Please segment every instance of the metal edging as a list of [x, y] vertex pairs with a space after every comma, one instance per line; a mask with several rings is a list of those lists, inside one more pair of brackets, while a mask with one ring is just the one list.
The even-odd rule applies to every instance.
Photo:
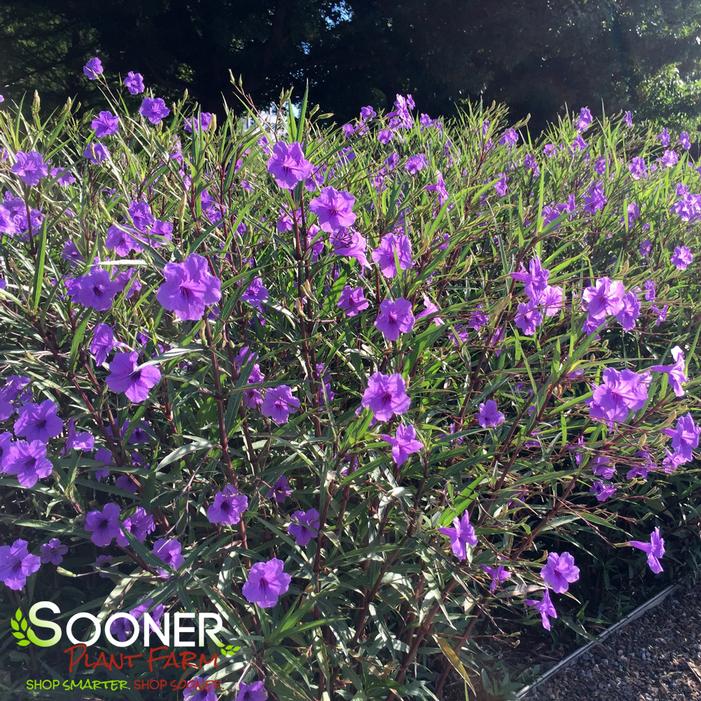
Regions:
[[673, 584], [664, 589], [651, 599], [641, 605], [625, 617], [605, 631], [596, 638], [570, 654], [542, 675], [536, 681], [520, 690], [513, 698], [520, 699], [536, 689], [569, 664], [587, 652], [593, 647], [602, 643], [613, 634], [625, 626], [659, 605], [673, 592], [681, 585]]

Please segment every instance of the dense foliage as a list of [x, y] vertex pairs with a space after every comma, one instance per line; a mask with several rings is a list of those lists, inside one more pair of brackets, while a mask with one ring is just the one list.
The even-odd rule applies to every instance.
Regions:
[[229, 95], [228, 70], [245, 77], [247, 89], [263, 107], [278, 99], [281, 86], [295, 86], [299, 97], [308, 81], [312, 98], [343, 120], [352, 118], [361, 103], [390, 108], [395, 92], [410, 92], [425, 111], [447, 115], [465, 98], [504, 102], [518, 119], [530, 113], [535, 129], [542, 129], [564, 105], [589, 104], [594, 111], [632, 109], [637, 115], [695, 127], [701, 101], [698, 49], [701, 32], [701, 3], [697, 0], [502, 0], [497, 3], [478, 0], [272, 0], [245, 3], [240, 0], [145, 0], [141, 2], [68, 0], [58, 3], [45, 0], [9, 0], [0, 6], [0, 52], [5, 78], [0, 92], [18, 99], [27, 90], [40, 89], [45, 102], [60, 105], [68, 94], [85, 102], [95, 97], [78, 78], [80, 67], [88, 55], [99, 52], [117, 71], [142, 70], [151, 85], [166, 97], [175, 98], [187, 88], [205, 110], [219, 111], [222, 94]]
[[[427, 699], [441, 696], [450, 669], [470, 680], [479, 669], [481, 640], [565, 624], [585, 626], [598, 614], [590, 605], [602, 590], [586, 586], [613, 560], [618, 587], [670, 566], [669, 545], [696, 513], [698, 428], [699, 246], [700, 183], [687, 135], [643, 133], [627, 114], [596, 124], [585, 107], [531, 144], [528, 133], [504, 124], [504, 110], [467, 111], [446, 122], [416, 112], [412, 96], [398, 97], [387, 115], [366, 106], [352, 123], [338, 130], [305, 106], [272, 124], [246, 109], [218, 121], [186, 100], [171, 105], [147, 92], [138, 73], [110, 82], [94, 58], [83, 71], [105, 96], [101, 111], [78, 118], [69, 105], [43, 121], [37, 102], [28, 113], [6, 104], [0, 112], [0, 162], [1, 492], [0, 603], [4, 620], [37, 599], [55, 599], [64, 612], [132, 612], [218, 611], [227, 623], [223, 641], [241, 647], [214, 667], [181, 674], [223, 684], [220, 690], [186, 690], [185, 699]], [[8, 684], [19, 691], [39, 667], [65, 676], [65, 660], [19, 646], [9, 636], [2, 641], [2, 657], [15, 662]], [[124, 697], [157, 699], [132, 689]]]

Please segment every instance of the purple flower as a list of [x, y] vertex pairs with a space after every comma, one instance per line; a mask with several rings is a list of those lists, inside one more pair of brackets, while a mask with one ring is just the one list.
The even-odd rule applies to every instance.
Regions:
[[564, 301], [564, 292], [561, 287], [548, 285], [543, 292], [539, 300], [539, 304], [546, 317], [557, 316], [563, 307]]
[[176, 318], [180, 320], [198, 320], [203, 318], [207, 306], [217, 303], [221, 298], [221, 281], [210, 273], [207, 259], [197, 254], [192, 254], [181, 263], [169, 263], [165, 265], [163, 272], [165, 281], [158, 290], [157, 299], [164, 308], [175, 313]]
[[667, 148], [670, 144], [671, 139], [669, 131], [665, 126], [657, 136], [657, 138], [663, 147]]
[[377, 116], [377, 113], [373, 107], [368, 105], [361, 107], [360, 112], [360, 119], [364, 121], [368, 120], [373, 119]]
[[118, 256], [127, 256], [131, 251], [138, 252], [143, 251], [143, 246], [124, 228], [120, 225], [111, 225], [108, 229], [105, 241], [105, 245], [109, 250], [113, 250]]
[[279, 187], [285, 189], [292, 190], [298, 183], [306, 180], [311, 176], [313, 167], [310, 162], [306, 160], [301, 146], [297, 141], [289, 145], [279, 140], [273, 148], [271, 156], [267, 164], [268, 170]]
[[639, 549], [647, 554], [647, 563], [650, 569], [656, 574], [662, 573], [663, 569], [660, 560], [665, 554], [664, 540], [661, 536], [659, 527], [656, 527], [651, 533], [649, 542], [635, 541], [629, 541], [627, 545]]
[[622, 282], [618, 281], [613, 281], [606, 277], [595, 280], [594, 285], [591, 285], [584, 290], [582, 303], [583, 309], [587, 312], [588, 318], [601, 323], [607, 315], [615, 315], [622, 311], [624, 307], [623, 299], [625, 295], [625, 288]]
[[640, 314], [640, 303], [635, 292], [630, 291], [624, 295], [622, 300], [623, 304], [623, 308], [615, 316], [625, 331], [633, 331]]
[[511, 148], [517, 144], [519, 139], [519, 135], [514, 128], [510, 128], [505, 132], [499, 140], [499, 144], [505, 145]]
[[208, 131], [214, 122], [214, 115], [209, 112], [201, 112], [200, 114], [184, 120], [184, 129], [187, 133]]
[[12, 545], [0, 546], [0, 580], [10, 589], [17, 591], [24, 589], [27, 578], [40, 569], [40, 557], [28, 553], [28, 542], [22, 539], [16, 539]]
[[103, 269], [97, 268], [85, 275], [65, 280], [69, 296], [73, 301], [86, 307], [92, 308], [98, 311], [106, 311], [110, 309], [114, 298], [121, 290], [119, 283], [110, 279], [109, 273]]
[[598, 502], [604, 502], [613, 496], [616, 491], [616, 487], [609, 482], [605, 482], [601, 480], [596, 480], [591, 487], [590, 491], [596, 498]]
[[379, 266], [383, 276], [389, 279], [393, 278], [398, 272], [396, 260], [398, 262], [399, 270], [407, 270], [413, 267], [411, 242], [408, 236], [402, 234], [388, 233], [383, 236], [380, 241], [380, 245], [372, 251], [372, 259]]
[[89, 349], [97, 365], [102, 365], [116, 345], [116, 342], [112, 328], [108, 325], [102, 323], [95, 326], [92, 339]]
[[119, 117], [108, 111], [100, 111], [98, 115], [91, 121], [91, 129], [94, 131], [97, 138], [101, 138], [115, 134], [119, 128]]
[[110, 155], [108, 148], [103, 144], [99, 142], [93, 142], [87, 145], [83, 153], [84, 157], [93, 164], [99, 164], [105, 161]]
[[109, 502], [103, 507], [102, 511], [96, 510], [88, 513], [85, 520], [85, 529], [91, 533], [91, 541], [99, 547], [106, 547], [110, 545], [114, 539], [118, 538], [121, 532], [120, 513], [120, 508], [117, 504]]
[[404, 167], [405, 167], [406, 172], [412, 175], [416, 175], [427, 166], [427, 160], [425, 154], [415, 154], [417, 155], [410, 156], [407, 160]]
[[57, 414], [58, 408], [52, 400], [45, 400], [39, 404], [28, 403], [19, 408], [17, 419], [14, 424], [14, 432], [16, 436], [23, 437], [30, 441], [39, 441], [46, 444], [50, 439], [60, 435], [63, 428], [63, 422]]
[[674, 429], [667, 428], [663, 430], [664, 434], [672, 438], [672, 447], [675, 454], [685, 462], [693, 460], [693, 450], [698, 447], [701, 430], [695, 423], [690, 412], [678, 418], [676, 423]]
[[648, 389], [651, 379], [649, 372], [641, 373], [636, 373], [627, 369], [620, 372], [613, 368], [606, 368], [603, 373], [603, 382], [593, 388], [592, 397], [589, 401], [590, 414], [593, 419], [603, 421], [611, 427], [616, 423], [624, 422], [631, 411], [637, 411], [643, 407], [647, 401]]
[[388, 341], [396, 341], [402, 333], [409, 333], [414, 326], [415, 320], [412, 310], [411, 302], [403, 298], [395, 300], [383, 300], [380, 306], [380, 312], [375, 322], [375, 326], [383, 335]]
[[284, 563], [279, 559], [273, 558], [267, 561], [254, 564], [250, 569], [247, 580], [242, 587], [242, 591], [246, 600], [263, 608], [270, 608], [276, 605], [280, 597], [288, 591], [291, 580], [291, 576], [284, 572]]
[[103, 68], [101, 60], [97, 57], [91, 57], [86, 63], [83, 67], [83, 72], [86, 77], [90, 80], [96, 80], [103, 72]]
[[396, 373], [388, 375], [376, 371], [368, 378], [368, 385], [363, 394], [361, 405], [371, 410], [376, 421], [387, 421], [396, 415], [401, 415], [408, 411], [411, 401], [406, 392], [404, 380], [400, 374]]
[[549, 591], [546, 588], [543, 593], [541, 601], [526, 599], [525, 604], [534, 608], [541, 614], [541, 622], [544, 629], [551, 630], [550, 618], [556, 619], [558, 616], [550, 597]]
[[677, 194], [681, 197], [671, 206], [671, 211], [679, 217], [683, 222], [694, 222], [701, 218], [701, 195], [691, 193], [683, 186], [677, 186]]
[[73, 241], [67, 240], [64, 245], [62, 250], [61, 257], [65, 260], [72, 264], [83, 262], [84, 259], [79, 250]]
[[429, 192], [435, 192], [437, 196], [439, 206], [443, 206], [448, 199], [448, 192], [441, 172], [437, 170], [436, 177], [436, 183], [426, 185], [424, 189]]
[[686, 245], [676, 246], [671, 257], [672, 264], [679, 270], [685, 270], [693, 261], [693, 253]]
[[276, 481], [272, 488], [268, 491], [267, 496], [274, 499], [277, 504], [281, 504], [293, 493], [288, 478], [283, 473]]
[[583, 132], [587, 130], [591, 125], [593, 121], [592, 113], [588, 107], [582, 107], [580, 111], [575, 125], [578, 132]]
[[207, 508], [207, 517], [211, 524], [220, 524], [233, 525], [239, 523], [243, 514], [248, 507], [248, 498], [244, 495], [240, 494], [233, 485], [227, 485], [223, 490], [215, 494], [214, 502]]
[[46, 456], [46, 444], [38, 440], [32, 440], [31, 442], [23, 441], [17, 441], [11, 444], [7, 456], [3, 461], [3, 471], [7, 474], [16, 475], [19, 484], [25, 488], [32, 488], [38, 481], [51, 475], [53, 468], [51, 461]]
[[674, 150], [668, 150], [665, 150], [663, 156], [658, 160], [663, 167], [670, 168], [678, 163], [678, 156]]
[[478, 422], [482, 428], [494, 428], [504, 423], [505, 419], [504, 414], [498, 410], [496, 401], [491, 399], [479, 404], [478, 412], [477, 416]]
[[658, 325], [666, 320], [669, 308], [669, 305], [665, 305], [661, 308], [651, 304], [650, 310], [655, 313], [656, 317], [656, 321], [655, 325]]
[[64, 168], [60, 167], [53, 167], [50, 172], [51, 177], [55, 178], [58, 184], [63, 187], [67, 187], [75, 183], [76, 179], [71, 172]]
[[635, 180], [643, 179], [647, 177], [647, 167], [645, 161], [642, 157], [633, 157], [628, 167], [632, 178]]
[[241, 683], [238, 693], [236, 697], [236, 701], [267, 701], [268, 697], [267, 691], [266, 691], [262, 681], [258, 681], [250, 683]]
[[682, 131], [679, 136], [679, 142], [682, 148], [687, 151], [691, 149], [691, 142], [690, 137], [688, 132]]
[[443, 319], [437, 316], [436, 316], [440, 311], [439, 307], [424, 293], [422, 294], [424, 309], [416, 316], [416, 320], [428, 317], [433, 317], [433, 322], [435, 326], [440, 326], [445, 323]]
[[684, 396], [685, 392], [682, 385], [688, 381], [685, 371], [685, 359], [683, 351], [679, 346], [675, 346], [671, 351], [672, 356], [675, 362], [670, 365], [656, 365], [649, 368], [650, 371], [667, 373], [669, 378], [669, 382], [676, 396], [680, 397]]
[[394, 461], [397, 466], [404, 464], [410, 455], [418, 452], [424, 447], [422, 442], [417, 439], [414, 425], [410, 425], [398, 424], [394, 437], [383, 433], [380, 438], [391, 446], [391, 453]]
[[608, 200], [607, 199], [604, 193], [603, 183], [599, 181], [592, 184], [584, 198], [584, 211], [592, 215], [604, 208]]
[[62, 454], [66, 454], [72, 450], [88, 452], [94, 450], [94, 437], [92, 433], [88, 431], [76, 431], [76, 423], [75, 419], [71, 418], [68, 423], [68, 433], [64, 450]]
[[184, 701], [218, 701], [218, 697], [216, 693], [217, 685], [215, 682], [211, 682], [202, 677], [193, 677], [188, 683], [183, 693], [183, 697]]
[[643, 287], [645, 291], [644, 296], [646, 301], [654, 302], [656, 298], [656, 285], [653, 279], [648, 279], [643, 283]]
[[117, 544], [123, 547], [127, 547], [129, 543], [125, 533], [129, 533], [139, 542], [143, 543], [146, 539], [148, 535], [155, 531], [155, 524], [153, 516], [142, 507], [138, 506], [131, 515], [125, 518], [122, 524], [122, 530], [116, 538]]
[[30, 379], [26, 376], [12, 375], [7, 377], [5, 383], [0, 389], [0, 422], [8, 419], [15, 411], [15, 403], [18, 399], [25, 404], [31, 400], [31, 391], [26, 389], [30, 383]]
[[524, 167], [531, 171], [534, 177], [539, 177], [540, 171], [537, 160], [533, 154], [529, 153], [524, 157]]
[[288, 533], [295, 538], [296, 543], [301, 547], [306, 547], [310, 541], [318, 535], [320, 524], [320, 514], [316, 509], [312, 508], [306, 511], [298, 510], [291, 515], [292, 522], [288, 528]]
[[494, 187], [496, 194], [500, 197], [504, 197], [508, 192], [508, 179], [506, 173], [501, 172], [503, 173], [499, 173], [499, 177], [495, 183]]
[[27, 205], [22, 198], [12, 196], [10, 192], [6, 192], [4, 198], [0, 203], [0, 232], [5, 233], [11, 236], [28, 233], [32, 235], [41, 227], [43, 220], [43, 214], [37, 209], [30, 208], [28, 217]]
[[328, 186], [322, 189], [320, 195], [309, 202], [309, 209], [317, 215], [320, 228], [327, 233], [333, 233], [342, 229], [346, 229], [352, 226], [356, 220], [356, 216], [352, 209], [356, 199], [348, 192], [336, 190], [332, 187]]
[[150, 206], [147, 202], [139, 200], [140, 201], [132, 201], [128, 208], [129, 215], [134, 225], [140, 232], [144, 233], [148, 232], [155, 222]]
[[129, 71], [123, 80], [123, 84], [131, 95], [137, 95], [143, 93], [145, 87], [142, 74], [133, 71]]
[[268, 300], [269, 293], [261, 278], [257, 276], [252, 281], [242, 295], [241, 299], [262, 313], [262, 305]]
[[138, 352], [121, 352], [116, 354], [109, 366], [110, 371], [106, 379], [107, 386], [113, 391], [119, 393], [124, 393], [131, 402], [139, 403], [148, 398], [149, 390], [160, 382], [161, 374], [158, 368], [153, 365], [138, 365]]
[[348, 257], [355, 259], [364, 268], [369, 267], [365, 252], [367, 245], [365, 238], [360, 233], [353, 229], [340, 229], [330, 235], [329, 240], [333, 248], [334, 254]]
[[530, 301], [526, 303], [519, 303], [515, 317], [514, 322], [524, 335], [529, 336], [534, 335], [538, 326], [543, 322], [543, 316], [537, 305]]
[[640, 255], [645, 258], [645, 257], [649, 256], [652, 250], [652, 243], [648, 238], [644, 241], [640, 243], [639, 249]]
[[337, 306], [342, 309], [350, 319], [369, 307], [369, 303], [364, 296], [364, 291], [362, 287], [355, 288], [345, 285], [341, 293]]
[[648, 451], [644, 450], [636, 451], [636, 457], [642, 461], [638, 464], [633, 466], [626, 474], [626, 479], [642, 478], [643, 480], [647, 480], [649, 472], [657, 469], [657, 466]]
[[615, 467], [611, 465], [611, 458], [604, 455], [597, 455], [592, 464], [592, 471], [595, 476], [604, 478], [605, 479], [611, 479], [615, 473]]
[[[256, 409], [260, 407], [264, 401], [261, 392], [257, 389], [252, 387], [244, 390], [243, 395], [243, 402], [246, 407]], [[258, 363], [254, 364], [248, 377], [248, 383], [249, 385], [262, 383], [266, 376], [261, 372]]]
[[494, 593], [501, 584], [503, 582], [511, 578], [511, 573], [503, 566], [492, 567], [483, 564], [482, 569], [491, 577], [491, 581], [489, 589], [490, 593]]
[[625, 111], [623, 118], [624, 124], [629, 128], [633, 126], [633, 121], [632, 112], [630, 111]]
[[575, 566], [575, 561], [572, 555], [566, 551], [560, 554], [556, 553], [550, 553], [548, 557], [546, 565], [542, 568], [540, 573], [547, 586], [552, 589], [555, 593], [561, 594], [567, 592], [570, 584], [576, 582], [579, 578], [580, 573], [579, 568]]
[[170, 114], [170, 110], [166, 105], [162, 98], [155, 98], [145, 97], [139, 109], [139, 113], [147, 119], [151, 124], [155, 125], [159, 124], [162, 120]]
[[[154, 542], [152, 550], [153, 555], [164, 563], [173, 570], [179, 569], [185, 561], [182, 555], [182, 544], [176, 539], [161, 538]], [[158, 572], [161, 577], [166, 578], [171, 575], [166, 569], [159, 569]]]
[[474, 528], [470, 522], [468, 510], [465, 510], [460, 518], [456, 517], [454, 518], [452, 527], [441, 527], [438, 529], [440, 533], [450, 538], [452, 552], [459, 560], [463, 561], [467, 559], [467, 545], [475, 547], [478, 542]]
[[640, 207], [636, 202], [632, 202], [628, 204], [626, 211], [627, 221], [628, 226], [632, 227], [639, 218], [640, 216]]
[[68, 547], [56, 538], [52, 538], [46, 543], [41, 545], [40, 550], [40, 559], [42, 564], [52, 564], [56, 566], [60, 565], [68, 551]]
[[11, 169], [12, 173], [18, 176], [23, 183], [31, 187], [35, 186], [44, 178], [48, 176], [48, 167], [41, 154], [36, 151], [27, 152], [18, 151], [15, 156], [15, 162]]
[[542, 267], [541, 258], [535, 257], [530, 261], [528, 271], [521, 266], [521, 270], [510, 274], [512, 279], [523, 283], [524, 287], [524, 291], [531, 301], [535, 303], [539, 302], [542, 294], [548, 286], [548, 280], [550, 271]]
[[291, 413], [295, 413], [300, 407], [300, 400], [294, 396], [291, 389], [288, 385], [283, 384], [266, 390], [261, 409], [261, 413], [265, 416], [271, 418], [275, 423], [279, 425], [287, 423]]

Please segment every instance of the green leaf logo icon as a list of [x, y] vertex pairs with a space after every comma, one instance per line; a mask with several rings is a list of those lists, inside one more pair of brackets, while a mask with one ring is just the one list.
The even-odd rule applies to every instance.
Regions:
[[10, 622], [12, 634], [17, 640], [17, 645], [23, 647], [28, 647], [31, 643], [26, 632], [30, 629], [21, 609], [18, 608]]
[[56, 643], [49, 643], [37, 637], [24, 616], [22, 610], [18, 608], [10, 622], [10, 626], [12, 631], [12, 635], [16, 638], [17, 645], [21, 647], [26, 647], [33, 644], [38, 647], [49, 647]]
[[231, 644], [227, 644], [221, 643], [219, 647], [220, 649], [220, 653], [225, 657], [231, 657], [240, 650], [240, 646], [235, 646]]

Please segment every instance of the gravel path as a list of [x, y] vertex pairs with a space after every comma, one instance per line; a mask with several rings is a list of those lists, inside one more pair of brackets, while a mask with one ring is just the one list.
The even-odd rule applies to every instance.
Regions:
[[545, 683], [524, 697], [524, 701], [701, 701], [701, 582], [685, 585], [666, 598], [660, 605], [621, 629], [561, 670]]

